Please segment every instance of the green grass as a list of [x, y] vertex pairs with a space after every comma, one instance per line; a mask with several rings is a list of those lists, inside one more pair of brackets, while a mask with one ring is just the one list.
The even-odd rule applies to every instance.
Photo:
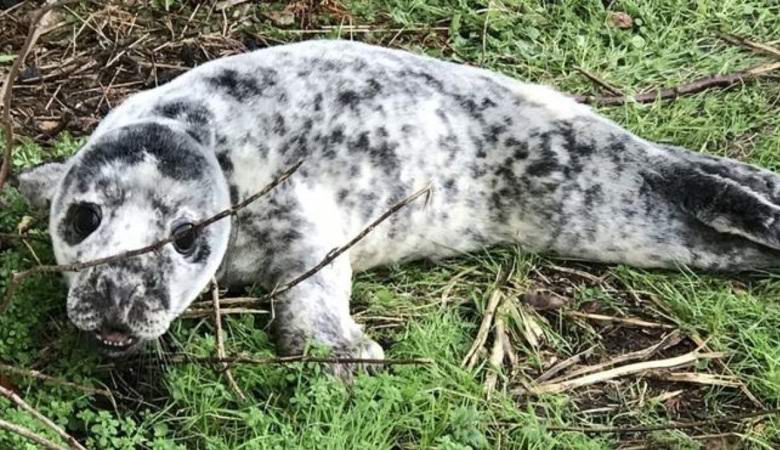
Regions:
[[[145, 405], [119, 398], [117, 410], [104, 399], [62, 387], [13, 377], [23, 397], [93, 449], [222, 449], [301, 448], [471, 449], [492, 448], [553, 449], [608, 449], [635, 440], [652, 448], [700, 448], [715, 445], [695, 438], [708, 430], [661, 431], [642, 435], [590, 434], [546, 430], [545, 425], [653, 424], [756, 407], [737, 389], [683, 385], [664, 386], [633, 377], [597, 388], [535, 398], [519, 394], [517, 388], [549, 366], [553, 356], [561, 360], [595, 344], [603, 357], [616, 356], [607, 327], [554, 313], [528, 313], [541, 328], [536, 347], [524, 339], [516, 320], [508, 316], [519, 367], [499, 373], [499, 389], [488, 398], [483, 381], [492, 370], [485, 363], [466, 371], [459, 364], [472, 342], [499, 272], [513, 266], [507, 295], [515, 299], [562, 263], [508, 249], [497, 249], [434, 265], [414, 263], [358, 275], [352, 303], [372, 336], [384, 343], [389, 357], [429, 357], [436, 363], [425, 366], [399, 366], [374, 376], [359, 376], [351, 387], [342, 385], [313, 366], [242, 366], [234, 369], [235, 378], [250, 400], [238, 403], [221, 374], [206, 366], [184, 365], [113, 374], [99, 367], [100, 361], [81, 345], [64, 312], [65, 288], [57, 276], [39, 276], [19, 289], [11, 309], [0, 318], [0, 361], [20, 367], [42, 366], [43, 372], [85, 385], [106, 386], [132, 397], [127, 385], [144, 395]], [[606, 10], [601, 1], [489, 1], [355, 0], [342, 3], [356, 25], [372, 25], [382, 29], [444, 27], [447, 31], [381, 32], [352, 34], [358, 38], [481, 66], [524, 79], [550, 84], [570, 93], [595, 93], [600, 89], [575, 70], [578, 66], [595, 73], [627, 93], [672, 85], [709, 74], [731, 72], [769, 59], [718, 40], [717, 32], [737, 33], [762, 42], [780, 41], [780, 6], [764, 0], [676, 0], [616, 1]], [[607, 276], [606, 287], [592, 285], [575, 276], [552, 279], [551, 289], [566, 285], [571, 309], [596, 301], [604, 314], [627, 314], [676, 325], [685, 332], [706, 338], [712, 350], [729, 352], [726, 364], [767, 407], [780, 405], [780, 283], [771, 275], [732, 279], [702, 274], [643, 271], [625, 267], [594, 267], [592, 272]], [[780, 83], [767, 78], [723, 91], [711, 91], [667, 102], [606, 108], [601, 112], [644, 137], [743, 160], [780, 171]], [[230, 316], [226, 322], [228, 352], [270, 357], [274, 351], [259, 316]], [[170, 335], [184, 351], [209, 356], [215, 352], [214, 330], [209, 320], [176, 321]], [[770, 418], [736, 428], [738, 448], [779, 448], [780, 420]], [[18, 146], [13, 163], [16, 169], [75, 151], [82, 141], [64, 135], [46, 152], [32, 143]], [[0, 252], [0, 287], [4, 287], [11, 272], [34, 265], [33, 253], [21, 244]], [[11, 231], [29, 210], [11, 189], [1, 195], [8, 206], [0, 210], [0, 231]], [[243, 26], [272, 40], [283, 42], [303, 39], [300, 33], [265, 22]], [[0, 400], [0, 417], [49, 435], [36, 421]], [[684, 389], [685, 408], [675, 412], [668, 402], [638, 401], [673, 389]], [[627, 31], [608, 25], [607, 11], [622, 11], [634, 18], [635, 26]], [[0, 449], [35, 448], [19, 438], [0, 431]], [[30, 241], [35, 254], [44, 261], [53, 260], [47, 244]], [[313, 36], [350, 38], [350, 31], [344, 27]], [[340, 18], [323, 13], [317, 25], [349, 24]], [[264, 14], [283, 9], [282, 4], [252, 6]], [[177, 10], [183, 2], [159, 1], [159, 10]], [[685, 370], [721, 371], [712, 363]], [[44, 220], [32, 233], [43, 234]]]

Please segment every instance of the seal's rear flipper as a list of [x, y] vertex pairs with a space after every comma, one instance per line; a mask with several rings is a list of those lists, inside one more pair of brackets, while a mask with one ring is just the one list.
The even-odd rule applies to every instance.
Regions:
[[720, 232], [738, 235], [771, 248], [780, 250], [780, 207], [768, 199], [766, 195], [758, 192], [732, 178], [710, 173], [697, 165], [686, 161], [654, 171], [644, 172], [643, 177], [652, 189], [667, 198], [670, 202], [706, 225]]

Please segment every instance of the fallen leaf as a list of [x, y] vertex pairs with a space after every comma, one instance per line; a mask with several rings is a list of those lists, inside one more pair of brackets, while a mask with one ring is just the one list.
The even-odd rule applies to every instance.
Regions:
[[272, 21], [274, 25], [279, 26], [286, 26], [293, 25], [296, 21], [295, 13], [286, 9], [278, 12], [277, 11], [273, 11], [265, 13], [266, 17]]
[[38, 122], [38, 127], [39, 131], [46, 133], [49, 133], [57, 129], [59, 125], [59, 121], [47, 120], [42, 120]]
[[547, 290], [540, 289], [524, 294], [521, 301], [536, 311], [544, 311], [557, 310], [566, 305], [568, 301], [566, 298]]
[[623, 29], [629, 29], [633, 27], [634, 21], [631, 16], [623, 12], [610, 12], [607, 18], [607, 22], [612, 26], [616, 28]]
[[22, 235], [31, 229], [35, 221], [34, 217], [30, 216], [23, 216], [19, 223], [17, 224], [16, 229], [18, 234]]
[[670, 413], [678, 413], [683, 403], [681, 397], [676, 396], [667, 400], [663, 404], [663, 406], [666, 411]]
[[589, 301], [584, 303], [583, 303], [580, 308], [581, 311], [590, 314], [595, 314], [600, 312], [601, 310], [601, 305], [599, 302], [595, 301]]
[[13, 392], [17, 394], [20, 394], [18, 387], [8, 378], [0, 373], [0, 386]]

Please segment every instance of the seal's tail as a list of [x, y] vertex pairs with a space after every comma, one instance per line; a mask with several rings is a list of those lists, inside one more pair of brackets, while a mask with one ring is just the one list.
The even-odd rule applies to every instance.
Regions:
[[773, 249], [780, 250], [780, 184], [780, 176], [769, 171], [728, 159], [715, 158], [672, 147], [664, 147], [678, 162], [671, 165], [666, 165], [644, 175], [645, 180], [658, 192], [665, 196], [671, 202], [702, 223], [720, 232], [736, 235]]

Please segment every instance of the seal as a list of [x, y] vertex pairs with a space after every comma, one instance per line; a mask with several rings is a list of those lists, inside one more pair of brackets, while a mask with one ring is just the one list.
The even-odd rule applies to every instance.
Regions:
[[[383, 358], [382, 348], [364, 334], [349, 313], [352, 274], [373, 267], [420, 258], [438, 259], [500, 244], [518, 244], [529, 250], [592, 261], [664, 268], [686, 266], [723, 272], [780, 266], [780, 177], [760, 168], [644, 140], [549, 87], [524, 83], [489, 71], [396, 50], [343, 41], [307, 41], [219, 59], [200, 66], [159, 87], [133, 95], [107, 115], [81, 150], [64, 163], [50, 163], [19, 174], [19, 189], [33, 205], [50, 205], [50, 232], [57, 261], [64, 264], [95, 259], [144, 246], [174, 234], [177, 240], [157, 251], [68, 274], [68, 316], [77, 328], [91, 333], [109, 355], [120, 355], [162, 335], [216, 275], [224, 286], [258, 285], [271, 289], [311, 268], [410, 192], [430, 184], [432, 193], [427, 204], [413, 204], [388, 219], [351, 249], [277, 300], [272, 329], [281, 354], [301, 353], [309, 341], [328, 345], [337, 356]], [[305, 161], [299, 170], [271, 193], [241, 210], [232, 221], [224, 219], [196, 233], [189, 226], [249, 197], [298, 160]]]

